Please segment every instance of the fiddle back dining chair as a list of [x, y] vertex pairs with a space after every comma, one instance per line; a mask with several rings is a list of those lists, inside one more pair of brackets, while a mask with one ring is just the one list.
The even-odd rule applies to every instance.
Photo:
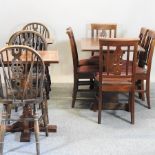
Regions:
[[[91, 37], [94, 38], [104, 37], [105, 38], [116, 38], [117, 34], [117, 24], [107, 24], [109, 23], [105, 24], [93, 23], [91, 25]], [[92, 52], [92, 57], [94, 54], [94, 52]]]
[[[38, 33], [34, 31], [28, 30], [23, 31], [25, 30], [21, 31], [19, 31], [13, 34], [10, 38], [8, 42], [8, 45], [25, 45], [33, 48], [37, 51], [42, 51], [47, 50], [47, 44], [45, 39]], [[51, 79], [49, 71], [49, 66], [47, 65], [45, 66], [46, 68], [45, 72], [47, 80], [45, 79], [46, 83], [45, 81], [46, 95], [49, 100], [49, 92], [51, 89]]]
[[[129, 98], [128, 102], [129, 106], [129, 110], [131, 113], [131, 123], [134, 124], [134, 104], [135, 84], [135, 70], [137, 55], [138, 39], [121, 39], [115, 38], [109, 39], [103, 38], [99, 40], [100, 49], [99, 54], [99, 72], [96, 77], [96, 83], [99, 89], [99, 92], [97, 97], [98, 103], [98, 122], [100, 125], [101, 121], [101, 113], [103, 106], [103, 98], [104, 92], [128, 92], [129, 94]], [[106, 55], [103, 62], [103, 54], [106, 50]], [[127, 61], [122, 65], [122, 59]], [[131, 64], [132, 62], [132, 64], [129, 70], [129, 64]], [[105, 67], [105, 72], [103, 69], [103, 64]], [[115, 57], [113, 58], [115, 59], [111, 59], [111, 56]], [[133, 48], [133, 50], [131, 53], [131, 48]], [[127, 48], [124, 51], [123, 48]], [[111, 53], [111, 51], [112, 47], [113, 49]]]
[[76, 43], [74, 37], [74, 35], [71, 27], [70, 27], [66, 29], [66, 34], [67, 32], [70, 42], [71, 50], [73, 63], [73, 67], [74, 81], [73, 91], [72, 98], [72, 108], [74, 108], [75, 104], [76, 97], [77, 95], [77, 91], [90, 91], [90, 89], [79, 89], [79, 86], [82, 85], [88, 85], [93, 87], [94, 83], [94, 75], [98, 70], [98, 65], [91, 64], [91, 59], [80, 60], [79, 62], [77, 48]]
[[[148, 30], [146, 36], [145, 41], [143, 45], [143, 47], [145, 50], [145, 52], [141, 53], [143, 52], [139, 53], [142, 55], [139, 55], [139, 63], [136, 69], [136, 81], [141, 81], [139, 82], [138, 82], [138, 86], [136, 91], [143, 94], [142, 95], [143, 97], [145, 92], [146, 93], [147, 103], [149, 109], [151, 108], [150, 101], [150, 75], [151, 71], [152, 59], [154, 51], [155, 43], [155, 31], [151, 30]], [[144, 90], [144, 81], [146, 81], [145, 83], [146, 85]], [[144, 96], [143, 99], [144, 101]]]
[[[0, 64], [2, 71], [1, 77], [4, 82], [3, 92], [4, 94], [1, 100], [3, 107], [2, 117], [0, 131], [0, 154], [3, 155], [4, 138], [6, 130], [10, 129], [14, 131], [19, 131], [23, 133], [20, 135], [26, 135], [33, 129], [35, 133], [36, 145], [37, 155], [41, 154], [40, 153], [39, 132], [39, 122], [43, 119], [46, 135], [48, 134], [47, 123], [47, 114], [44, 107], [43, 113], [38, 113], [37, 105], [42, 104], [47, 101], [45, 95], [44, 86], [45, 68], [44, 63], [42, 59], [38, 53], [33, 49], [27, 46], [19, 45], [13, 45], [4, 48], [0, 50]], [[22, 116], [17, 117], [13, 117], [13, 114], [10, 115], [11, 106], [15, 106], [19, 106], [23, 108], [23, 112]], [[9, 121], [16, 121], [15, 124], [12, 124], [7, 127]], [[7, 131], [10, 132], [12, 131]]]

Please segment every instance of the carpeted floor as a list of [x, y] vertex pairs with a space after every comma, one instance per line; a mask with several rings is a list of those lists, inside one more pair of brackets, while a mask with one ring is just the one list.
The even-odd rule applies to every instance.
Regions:
[[[102, 124], [97, 124], [97, 112], [89, 111], [89, 107], [92, 102], [91, 100], [77, 101], [76, 104], [76, 108], [71, 109], [71, 104], [72, 84], [53, 84], [51, 98], [48, 102], [49, 106], [49, 110], [50, 124], [56, 124], [58, 129], [56, 133], [50, 133], [48, 138], [47, 136], [46, 138], [44, 133], [40, 133], [41, 155], [155, 155], [155, 96], [155, 84], [151, 84], [151, 102], [152, 108], [148, 109], [141, 104], [145, 104], [136, 98], [136, 102], [135, 125], [132, 125], [129, 123], [130, 119], [130, 113], [125, 111], [118, 110], [112, 111], [108, 110], [102, 112]], [[33, 133], [32, 135], [31, 142], [23, 143], [19, 142], [20, 140], [20, 133], [7, 133], [5, 137], [5, 142], [4, 155], [36, 155], [35, 144], [35, 139]], [[85, 94], [83, 95], [81, 94], [82, 97], [88, 96], [92, 98], [92, 95]]]

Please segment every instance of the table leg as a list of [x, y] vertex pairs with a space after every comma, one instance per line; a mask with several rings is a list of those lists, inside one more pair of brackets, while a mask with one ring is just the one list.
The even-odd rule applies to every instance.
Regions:
[[[21, 132], [21, 134], [20, 141], [23, 142], [30, 142], [30, 136], [32, 131], [33, 133], [34, 129], [34, 121], [31, 121], [34, 119], [32, 114], [32, 110], [30, 106], [29, 105], [25, 105], [23, 109], [23, 114], [20, 118], [19, 121], [18, 121], [11, 125], [7, 125], [6, 128], [6, 132]], [[57, 126], [55, 125], [48, 125], [48, 131], [51, 132], [56, 132], [57, 130]], [[40, 132], [45, 132], [45, 128], [43, 124], [40, 124], [39, 126]]]

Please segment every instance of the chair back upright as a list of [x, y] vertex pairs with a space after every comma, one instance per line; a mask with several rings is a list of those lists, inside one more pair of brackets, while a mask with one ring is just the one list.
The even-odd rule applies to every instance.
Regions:
[[34, 31], [26, 30], [24, 31], [19, 31], [13, 34], [10, 38], [8, 42], [9, 45], [25, 45], [33, 48], [38, 51], [38, 50], [42, 51], [43, 50], [47, 50], [47, 44], [45, 39], [38, 33]]
[[116, 38], [117, 32], [117, 24], [102, 24], [92, 23], [91, 26], [91, 37], [94, 38], [102, 37], [111, 38]]
[[77, 48], [74, 36], [73, 32], [71, 27], [70, 27], [66, 29], [66, 32], [68, 35], [70, 41], [72, 56], [73, 60], [74, 74], [76, 74], [79, 63], [78, 55]]
[[23, 30], [30, 30], [38, 32], [40, 34], [45, 38], [50, 38], [50, 34], [49, 31], [45, 25], [41, 23], [35, 22], [30, 23], [26, 24], [23, 28]]

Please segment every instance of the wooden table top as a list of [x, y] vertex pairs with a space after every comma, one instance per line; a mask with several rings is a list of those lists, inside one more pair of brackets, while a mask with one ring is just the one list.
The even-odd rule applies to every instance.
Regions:
[[59, 55], [57, 50], [54, 51], [54, 50], [50, 51], [38, 51], [38, 52], [42, 58], [45, 64], [48, 63], [59, 63]]
[[[90, 52], [93, 51], [97, 51], [95, 52], [99, 51], [99, 38], [84, 38], [80, 40], [81, 46], [81, 50], [84, 51]], [[145, 52], [144, 48], [143, 48], [140, 46], [138, 46], [138, 51], [140, 51]]]
[[[59, 63], [59, 58], [58, 51], [56, 50], [52, 50], [54, 51], [38, 51], [39, 54], [43, 60], [45, 64], [58, 63]], [[12, 55], [10, 53], [9, 57], [11, 61], [12, 59]], [[7, 57], [5, 56], [3, 58], [5, 62], [5, 59], [7, 63]], [[22, 58], [23, 60], [26, 59], [24, 54], [23, 56], [22, 54]]]

